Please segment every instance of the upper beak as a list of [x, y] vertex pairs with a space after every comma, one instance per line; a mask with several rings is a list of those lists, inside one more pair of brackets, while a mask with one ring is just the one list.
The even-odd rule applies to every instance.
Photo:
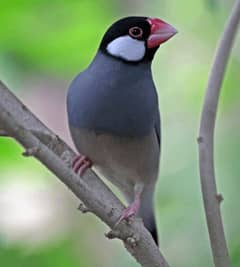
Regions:
[[149, 37], [147, 41], [147, 46], [148, 48], [152, 48], [156, 47], [165, 42], [175, 35], [177, 32], [177, 31], [174, 27], [167, 23], [157, 18], [148, 18], [147, 20], [149, 23], [151, 27], [151, 32]]

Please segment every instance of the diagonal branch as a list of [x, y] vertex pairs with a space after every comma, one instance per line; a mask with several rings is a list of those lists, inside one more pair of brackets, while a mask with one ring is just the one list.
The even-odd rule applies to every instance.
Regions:
[[215, 178], [214, 159], [214, 132], [217, 109], [220, 91], [224, 75], [225, 70], [234, 41], [240, 19], [240, 0], [237, 0], [232, 10], [232, 12], [226, 25], [221, 39], [219, 43], [211, 70], [206, 92], [201, 118], [200, 128], [198, 141], [199, 145], [199, 163], [202, 189], [202, 193], [203, 197], [208, 228], [211, 244], [214, 261], [216, 267], [229, 267], [230, 263], [227, 246], [225, 238], [223, 225], [221, 217], [220, 208], [221, 195], [217, 195], [217, 191]]
[[[84, 204], [92, 212], [107, 224], [112, 229], [124, 208], [122, 204], [110, 190], [94, 172], [89, 169], [81, 178], [72, 171], [70, 167], [75, 154], [61, 139], [52, 132], [39, 120], [12, 94], [4, 84], [0, 82], [0, 128], [7, 132], [11, 136], [15, 138], [26, 150], [25, 155], [32, 155], [36, 158], [59, 178]], [[126, 248], [139, 263], [144, 267], [170, 267], [166, 261], [140, 219], [132, 219], [130, 223], [121, 223], [107, 236], [110, 238], [118, 237], [122, 240]]]

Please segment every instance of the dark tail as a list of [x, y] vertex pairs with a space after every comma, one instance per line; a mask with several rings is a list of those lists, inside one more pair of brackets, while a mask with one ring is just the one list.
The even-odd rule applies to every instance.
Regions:
[[145, 226], [151, 234], [156, 244], [159, 245], [158, 240], [158, 235], [157, 230], [156, 223], [155, 219], [154, 214], [151, 214], [151, 216], [142, 216], [143, 220]]
[[154, 240], [158, 247], [159, 244], [158, 241], [158, 236], [157, 229], [156, 225], [155, 218], [152, 219], [154, 219], [153, 224], [149, 227], [147, 227], [147, 228], [151, 234]]
[[143, 192], [141, 198], [141, 202], [138, 216], [141, 217], [145, 226], [151, 234], [153, 238], [157, 245], [159, 245], [158, 241], [158, 237], [156, 223], [153, 207], [153, 199], [152, 201], [153, 196], [153, 192], [145, 192], [147, 191]]

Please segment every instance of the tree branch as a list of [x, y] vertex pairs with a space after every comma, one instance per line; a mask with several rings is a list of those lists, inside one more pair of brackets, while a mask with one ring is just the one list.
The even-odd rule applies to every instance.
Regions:
[[[93, 171], [87, 170], [83, 177], [80, 177], [74, 173], [70, 167], [73, 159], [76, 155], [59, 137], [52, 132], [39, 120], [10, 92], [4, 84], [0, 80], [0, 122], [1, 128], [18, 141], [27, 151], [23, 153], [27, 156], [31, 155], [36, 158], [59, 178], [84, 204], [88, 210], [92, 212], [107, 224], [112, 229], [124, 208], [122, 204], [103, 182]], [[123, 241], [126, 248], [139, 263], [144, 267], [170, 267], [166, 261], [140, 219], [133, 218], [129, 223], [121, 222], [113, 231], [108, 234], [109, 239], [117, 237]]]
[[226, 25], [221, 39], [217, 48], [215, 58], [212, 66], [208, 83], [202, 111], [201, 118], [198, 142], [199, 144], [199, 163], [201, 180], [202, 192], [204, 203], [207, 222], [214, 262], [216, 267], [229, 267], [230, 263], [227, 246], [225, 238], [223, 225], [221, 217], [219, 195], [217, 192], [215, 177], [214, 160], [214, 132], [217, 109], [220, 90], [224, 75], [225, 70], [237, 30], [240, 19], [240, 0], [237, 0], [232, 10], [232, 12]]

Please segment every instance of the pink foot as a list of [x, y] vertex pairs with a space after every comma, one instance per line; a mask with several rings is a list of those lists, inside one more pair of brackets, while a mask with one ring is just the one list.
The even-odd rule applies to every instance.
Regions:
[[76, 156], [76, 157], [73, 161], [72, 165], [73, 171], [81, 176], [85, 173], [86, 170], [92, 166], [92, 162], [87, 156], [83, 155], [79, 154], [81, 155]]
[[124, 209], [119, 219], [115, 225], [116, 227], [121, 221], [125, 220], [127, 220], [131, 217], [137, 214], [140, 204], [140, 199], [138, 196], [134, 201], [134, 202], [129, 205], [126, 209]]

